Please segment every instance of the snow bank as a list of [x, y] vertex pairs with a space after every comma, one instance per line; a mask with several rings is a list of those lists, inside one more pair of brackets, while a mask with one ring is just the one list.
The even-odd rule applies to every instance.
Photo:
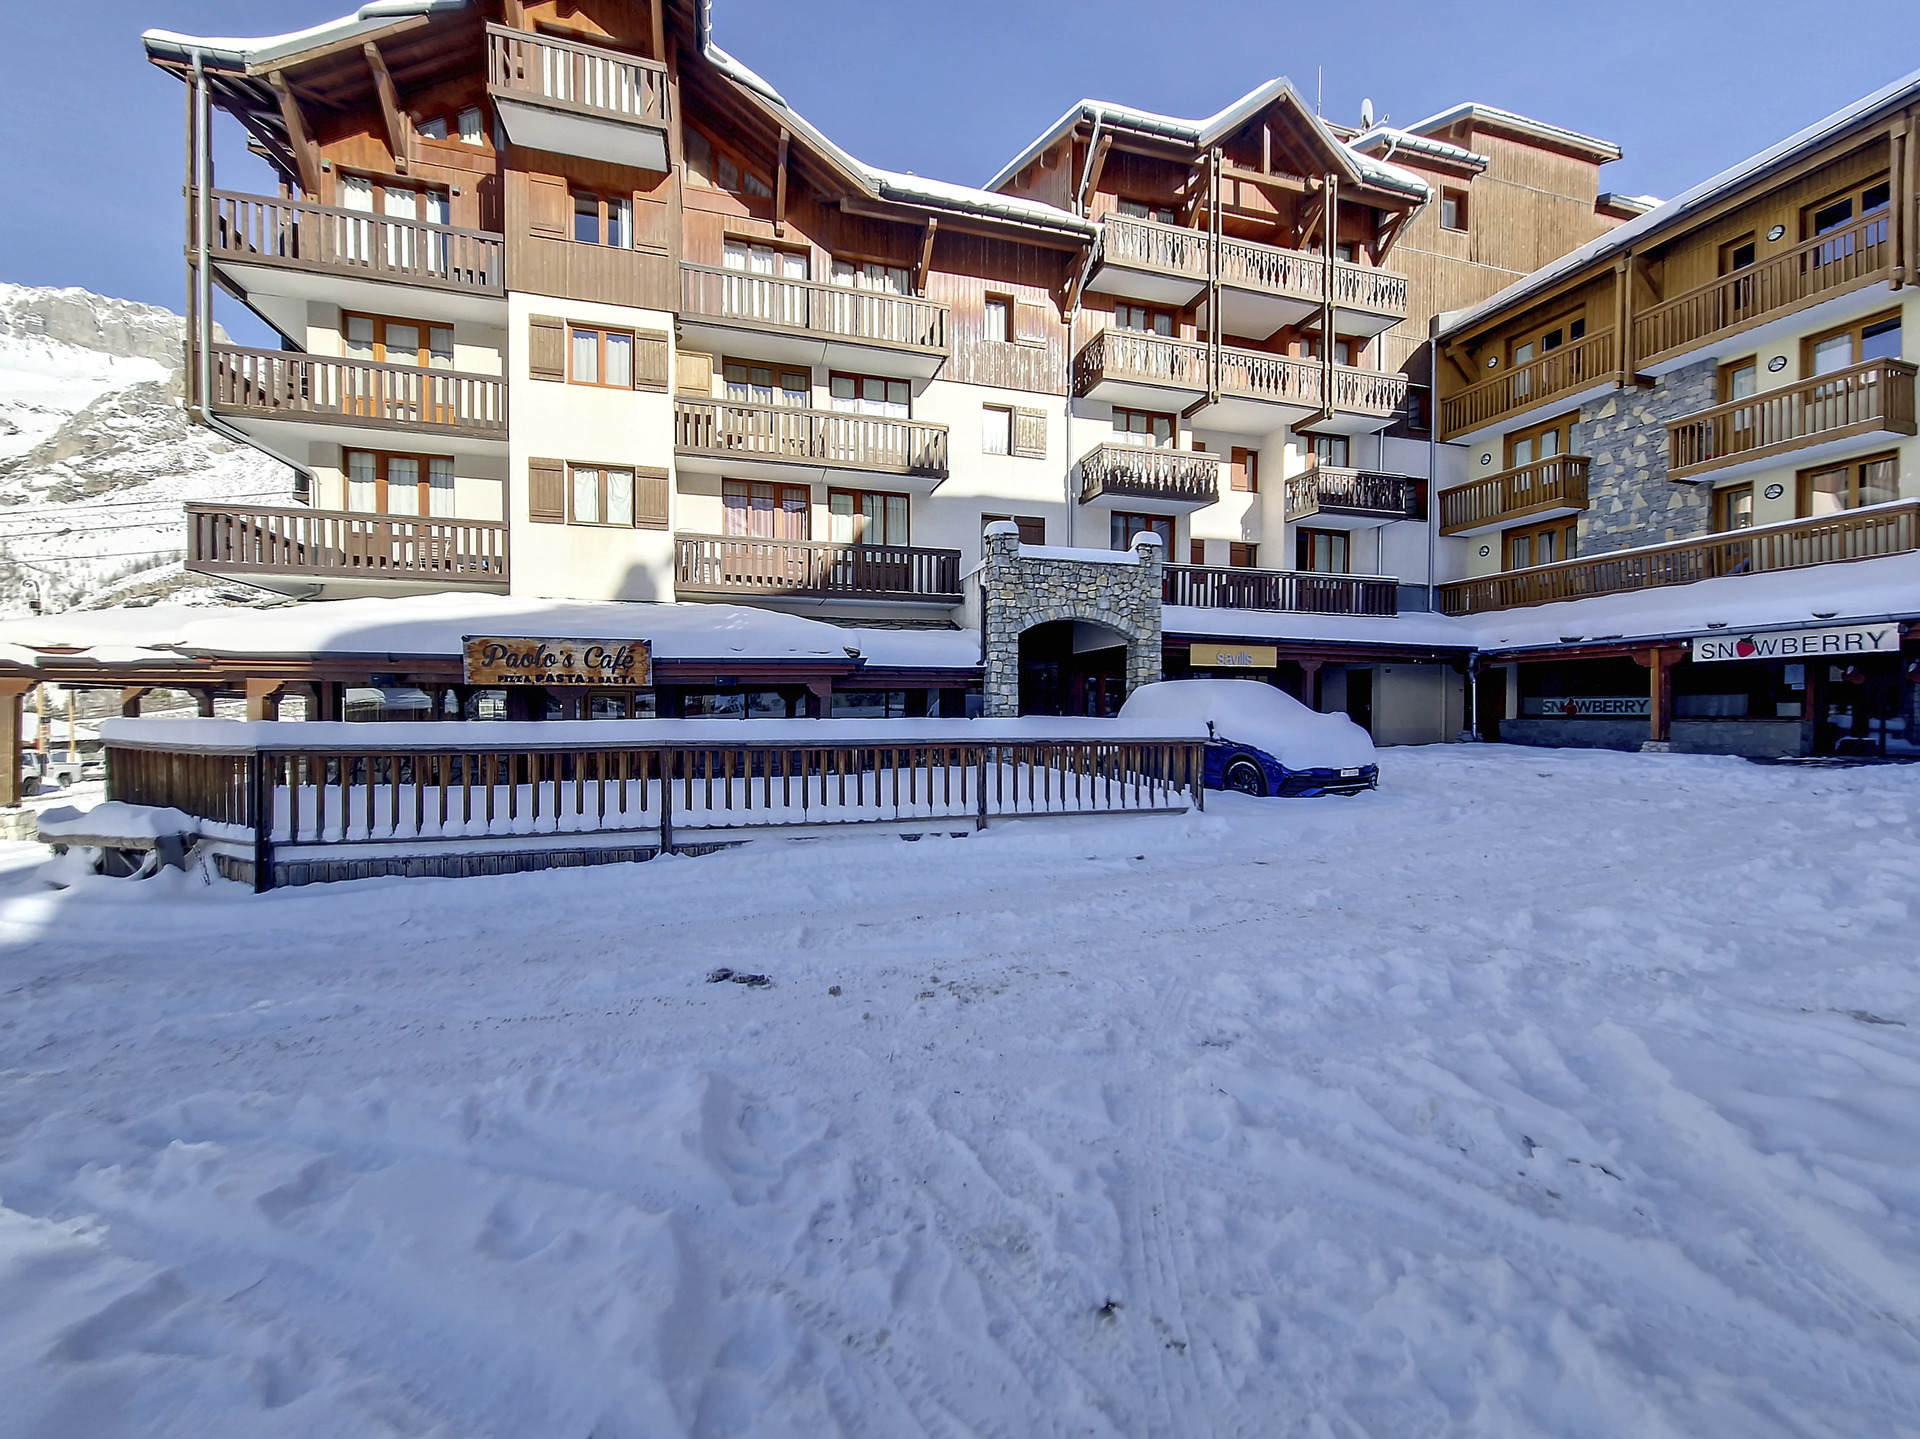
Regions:
[[38, 832], [43, 840], [62, 840], [69, 837], [112, 840], [151, 841], [163, 835], [194, 834], [201, 828], [201, 821], [176, 808], [132, 804], [119, 801], [108, 801], [84, 811], [69, 806], [44, 810], [38, 817]]
[[1252, 745], [1273, 755], [1290, 769], [1345, 768], [1375, 763], [1375, 749], [1367, 732], [1345, 715], [1317, 713], [1275, 687], [1256, 680], [1205, 678], [1162, 682], [1139, 687], [1123, 704], [1119, 719], [1143, 724], [1190, 725], [1205, 733], [1210, 722], [1219, 738]]

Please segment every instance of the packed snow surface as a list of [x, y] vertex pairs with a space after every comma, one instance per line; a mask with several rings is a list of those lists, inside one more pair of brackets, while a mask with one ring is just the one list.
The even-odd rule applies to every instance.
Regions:
[[1728, 759], [1456, 747], [1385, 752], [1383, 790], [1346, 801], [1210, 797], [1204, 816], [1001, 825], [972, 838], [769, 843], [698, 859], [470, 881], [391, 880], [251, 896], [177, 876], [38, 888], [31, 847], [3, 851], [0, 934], [0, 1434], [115, 1436], [1189, 1436], [1911, 1436], [1920, 1416], [1920, 768], [1770, 768]]
[[1343, 768], [1375, 763], [1375, 749], [1369, 733], [1346, 715], [1318, 713], [1273, 686], [1254, 680], [1228, 678], [1164, 681], [1139, 687], [1124, 701], [1119, 718], [1136, 723], [1186, 727], [1218, 738], [1263, 749], [1290, 769]]

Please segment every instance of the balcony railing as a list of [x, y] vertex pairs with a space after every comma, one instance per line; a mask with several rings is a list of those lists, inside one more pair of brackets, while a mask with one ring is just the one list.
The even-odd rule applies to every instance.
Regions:
[[1201, 507], [1218, 501], [1219, 456], [1212, 454], [1107, 442], [1090, 451], [1082, 460], [1082, 503], [1102, 498], [1145, 500]]
[[909, 546], [842, 544], [703, 535], [677, 536], [676, 594], [909, 601], [952, 605], [960, 602], [960, 553], [955, 550], [914, 548]]
[[[1102, 221], [1101, 262], [1185, 277], [1204, 285], [1209, 269], [1209, 235], [1204, 231], [1111, 214]], [[1220, 276], [1223, 284], [1319, 304], [1326, 296], [1327, 265], [1321, 256], [1223, 235], [1220, 247]], [[1333, 300], [1340, 307], [1404, 317], [1407, 301], [1407, 281], [1404, 275], [1336, 260], [1333, 269]]]
[[650, 60], [557, 37], [491, 24], [487, 25], [488, 83], [493, 90], [521, 99], [599, 119], [663, 128], [668, 124], [668, 76], [666, 66]]
[[1689, 479], [1728, 467], [1847, 437], [1879, 432], [1915, 435], [1915, 365], [1883, 358], [1713, 407], [1667, 424], [1669, 479]]
[[[1110, 328], [1094, 336], [1080, 352], [1075, 365], [1075, 393], [1085, 395], [1101, 382], [1112, 380], [1201, 392], [1209, 390], [1209, 348], [1208, 344]], [[1221, 355], [1221, 388], [1223, 395], [1272, 401], [1309, 408], [1320, 407], [1321, 371], [1316, 362], [1260, 352], [1223, 348]]]
[[1598, 555], [1445, 584], [1437, 590], [1441, 611], [1459, 615], [1691, 583], [1710, 578], [1777, 571], [1906, 553], [1920, 547], [1920, 501], [1904, 501], [1837, 515], [1717, 534], [1702, 538]]
[[1806, 241], [1754, 265], [1708, 281], [1636, 314], [1633, 326], [1635, 356], [1643, 364], [1738, 331], [1843, 290], [1884, 277], [1894, 262], [1888, 211], [1882, 210], [1853, 224]]
[[504, 237], [495, 234], [299, 201], [213, 191], [213, 217], [207, 244], [216, 259], [492, 296], [504, 296]]
[[1332, 370], [1333, 384], [1332, 410], [1336, 412], [1368, 415], [1380, 418], [1390, 417], [1401, 410], [1407, 401], [1408, 378], [1398, 373], [1335, 365]]
[[218, 346], [213, 350], [213, 409], [230, 415], [388, 428], [398, 427], [504, 441], [507, 427], [506, 386], [502, 378], [413, 366], [385, 364], [289, 352]]
[[300, 507], [237, 507], [216, 503], [188, 503], [187, 570], [210, 575], [294, 577], [315, 582], [377, 580], [423, 581], [438, 585], [504, 590], [508, 580], [508, 527], [501, 522], [319, 510]]
[[915, 298], [707, 266], [683, 265], [683, 318], [733, 323], [756, 329], [772, 329], [943, 355], [948, 352], [949, 309], [946, 305]]
[[1391, 577], [1177, 565], [1166, 565], [1163, 574], [1163, 604], [1179, 606], [1210, 607], [1243, 610], [1394, 617], [1397, 613], [1398, 581]]
[[1552, 351], [1524, 365], [1505, 370], [1442, 401], [1442, 428], [1448, 437], [1606, 381], [1615, 369], [1615, 337], [1611, 331], [1603, 331]]
[[1583, 510], [1587, 508], [1590, 459], [1572, 455], [1551, 457], [1445, 491], [1439, 496], [1441, 534], [1450, 534], [1516, 520], [1548, 510], [1564, 509]]
[[1286, 490], [1286, 517], [1292, 521], [1322, 514], [1366, 519], [1395, 520], [1423, 518], [1420, 482], [1409, 477], [1328, 466], [1316, 466], [1288, 479]]
[[675, 446], [679, 451], [723, 457], [757, 457], [767, 460], [909, 476], [944, 477], [948, 471], [948, 430], [944, 425], [816, 410], [687, 398], [675, 398]]

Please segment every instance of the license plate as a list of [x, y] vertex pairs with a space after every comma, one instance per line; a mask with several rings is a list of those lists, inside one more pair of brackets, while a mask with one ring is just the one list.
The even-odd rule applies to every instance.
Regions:
[[1342, 778], [1356, 778], [1360, 775], [1361, 770], [1357, 768], [1342, 769], [1340, 773]]

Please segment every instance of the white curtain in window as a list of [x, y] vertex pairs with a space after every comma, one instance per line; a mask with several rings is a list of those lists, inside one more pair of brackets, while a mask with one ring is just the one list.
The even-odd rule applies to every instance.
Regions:
[[[336, 197], [339, 207], [350, 211], [370, 213], [375, 209], [374, 186], [368, 177], [342, 174], [338, 180]], [[363, 263], [371, 256], [371, 228], [367, 222], [355, 219], [340, 219], [339, 247], [342, 258]]]
[[392, 456], [387, 459], [387, 512], [396, 515], [415, 515], [419, 513], [419, 462], [411, 457]]
[[455, 486], [454, 465], [451, 457], [434, 457], [429, 460], [429, 512], [433, 517], [451, 518], [455, 513]]
[[598, 347], [599, 333], [593, 330], [573, 329], [572, 333], [572, 380], [577, 383], [599, 383]]
[[377, 509], [377, 463], [374, 454], [366, 451], [351, 450], [346, 453], [346, 471], [347, 485], [346, 508], [355, 512], [371, 513]]
[[577, 523], [598, 523], [601, 518], [599, 508], [599, 470], [591, 468], [577, 467], [573, 471], [573, 510], [572, 519]]
[[609, 524], [631, 526], [634, 518], [633, 503], [633, 474], [628, 470], [609, 470], [606, 475], [607, 509], [606, 520]]
[[475, 107], [462, 110], [457, 119], [459, 138], [463, 143], [476, 146], [482, 145], [484, 140], [482, 111]]
[[612, 386], [629, 387], [632, 383], [632, 336], [620, 333], [609, 333], [605, 340], [606, 373], [603, 382]]

